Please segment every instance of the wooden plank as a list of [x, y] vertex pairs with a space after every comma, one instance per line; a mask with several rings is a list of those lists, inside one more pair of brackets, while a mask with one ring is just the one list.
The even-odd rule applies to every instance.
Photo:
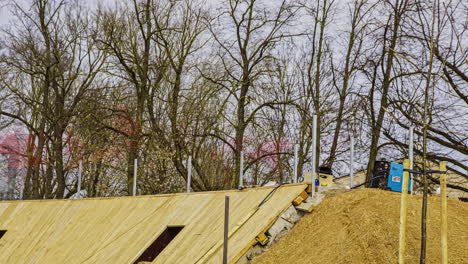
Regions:
[[296, 209], [307, 213], [311, 213], [315, 208], [315, 206], [310, 204], [302, 204], [298, 206], [297, 205]]
[[258, 208], [259, 203], [273, 191], [275, 187], [254, 188], [241, 191], [234, 190], [198, 193], [151, 196], [79, 199], [75, 200], [20, 201], [0, 202], [0, 229], [8, 230], [7, 234], [0, 240], [0, 259], [8, 263], [133, 263], [140, 255], [158, 236], [168, 225], [181, 225], [186, 226], [152, 263], [192, 263], [199, 258], [201, 263], [220, 263], [222, 258], [222, 249], [217, 246], [222, 243], [224, 208], [224, 195], [231, 196], [231, 214], [229, 227], [232, 232], [229, 239], [229, 254], [231, 263], [255, 243], [257, 235], [262, 233], [306, 188], [306, 184], [292, 184], [282, 186], [276, 190], [266, 203]]
[[[275, 223], [282, 213], [286, 211], [291, 205], [294, 195], [298, 195], [300, 193], [305, 189], [306, 185], [301, 185], [297, 193], [284, 188], [277, 192], [275, 194], [272, 198], [275, 198], [266, 204], [266, 206], [262, 206], [261, 210], [268, 213], [266, 216], [271, 218], [268, 219], [268, 223], [260, 232], [265, 232]], [[243, 230], [244, 234], [238, 232], [237, 237], [238, 241], [241, 241], [246, 236], [251, 236], [252, 234], [251, 229], [256, 233], [260, 226], [255, 224], [257, 220], [259, 222], [265, 220], [257, 218], [250, 221], [248, 226]], [[248, 250], [251, 247], [257, 242], [253, 236], [250, 243], [244, 246], [240, 242], [237, 246], [243, 246], [243, 247], [236, 256], [232, 259], [230, 263], [236, 263]], [[259, 214], [255, 217], [262, 217], [263, 214]], [[284, 201], [290, 201], [289, 203], [284, 203]], [[209, 263], [218, 263], [213, 261]]]

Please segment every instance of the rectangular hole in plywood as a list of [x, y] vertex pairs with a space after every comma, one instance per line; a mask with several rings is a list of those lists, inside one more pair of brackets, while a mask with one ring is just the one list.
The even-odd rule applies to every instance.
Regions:
[[168, 226], [159, 236], [142, 254], [134, 263], [135, 264], [148, 262], [152, 262], [167, 246], [180, 232], [184, 227], [182, 226]]
[[8, 230], [0, 230], [0, 239], [4, 236], [7, 231]]

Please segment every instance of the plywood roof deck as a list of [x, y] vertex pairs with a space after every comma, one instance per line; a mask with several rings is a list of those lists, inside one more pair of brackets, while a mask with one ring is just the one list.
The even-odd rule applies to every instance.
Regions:
[[303, 184], [291, 184], [279, 187], [264, 205], [257, 207], [271, 192], [275, 187], [252, 188], [240, 191], [235, 190], [184, 194], [174, 194], [150, 196], [99, 198], [94, 198], [71, 200], [45, 200], [0, 202], [0, 230], [8, 230], [0, 240], [0, 263], [133, 263], [150, 244], [169, 226], [186, 226], [152, 263], [222, 263], [223, 224], [224, 218], [224, 196], [229, 194], [231, 203], [230, 218], [229, 259], [232, 264], [255, 242], [255, 237], [266, 230], [276, 219], [307, 186]]

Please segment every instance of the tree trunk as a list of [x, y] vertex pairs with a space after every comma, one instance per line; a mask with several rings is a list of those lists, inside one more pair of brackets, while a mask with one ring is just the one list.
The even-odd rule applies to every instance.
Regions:
[[57, 129], [55, 133], [55, 142], [53, 142], [53, 149], [55, 160], [55, 174], [57, 181], [57, 185], [56, 198], [60, 199], [64, 198], [65, 191], [66, 187], [66, 183], [64, 170], [63, 157], [63, 133], [61, 129], [57, 128], [55, 129]]
[[378, 152], [378, 147], [381, 130], [383, 123], [385, 115], [385, 111], [388, 106], [388, 96], [390, 85], [390, 79], [393, 66], [394, 55], [394, 51], [397, 43], [398, 37], [398, 32], [400, 24], [402, 13], [395, 12], [394, 16], [392, 35], [390, 46], [388, 50], [387, 60], [384, 75], [382, 86], [382, 96], [380, 104], [379, 112], [375, 123], [372, 128], [372, 135], [369, 158], [368, 160], [366, 176], [366, 186], [370, 186], [370, 180], [374, 169], [374, 165]]
[[[351, 29], [345, 61], [344, 75], [343, 84], [341, 91], [339, 91], [339, 100], [340, 98], [335, 128], [332, 145], [330, 151], [330, 153], [327, 164], [328, 167], [332, 168], [334, 162], [336, 158], [336, 150], [338, 145], [339, 137], [341, 130], [343, 119], [343, 113], [348, 91], [349, 79], [350, 79], [352, 70], [350, 69], [351, 57], [354, 45], [355, 45], [355, 34], [357, 19], [356, 14], [353, 18]], [[358, 9], [354, 11], [359, 13]], [[355, 8], [360, 8], [359, 6]]]
[[243, 151], [244, 143], [244, 136], [246, 127], [245, 120], [245, 110], [246, 98], [250, 84], [249, 77], [248, 79], [246, 71], [244, 71], [243, 84], [242, 82], [241, 89], [239, 99], [237, 107], [237, 124], [235, 130], [235, 172], [233, 176], [231, 183], [231, 187], [236, 187], [239, 183], [239, 177], [240, 173], [243, 168], [240, 167], [241, 153]]
[[327, 166], [331, 168], [332, 168], [334, 162], [336, 158], [336, 151], [338, 144], [339, 137], [342, 125], [343, 113], [344, 110], [345, 98], [342, 97], [344, 96], [340, 96], [340, 100], [337, 117], [336, 123], [333, 140], [332, 145], [330, 150], [330, 154], [327, 162]]

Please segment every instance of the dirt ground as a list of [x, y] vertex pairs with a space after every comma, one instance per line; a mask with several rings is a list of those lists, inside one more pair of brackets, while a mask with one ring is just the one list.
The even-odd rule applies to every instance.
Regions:
[[[289, 264], [298, 263], [398, 263], [400, 193], [373, 189], [359, 189], [353, 191], [335, 195], [324, 200], [312, 213], [307, 215], [282, 239], [261, 255], [253, 260], [253, 264], [278, 263], [285, 263]], [[468, 263], [468, 204], [464, 202], [448, 199], [448, 245], [449, 263], [455, 263], [459, 264]], [[421, 196], [409, 196], [407, 229], [406, 240], [406, 263], [419, 263], [420, 247]], [[428, 206], [427, 235], [427, 248], [426, 263], [441, 263], [440, 234], [440, 197], [430, 197]]]

